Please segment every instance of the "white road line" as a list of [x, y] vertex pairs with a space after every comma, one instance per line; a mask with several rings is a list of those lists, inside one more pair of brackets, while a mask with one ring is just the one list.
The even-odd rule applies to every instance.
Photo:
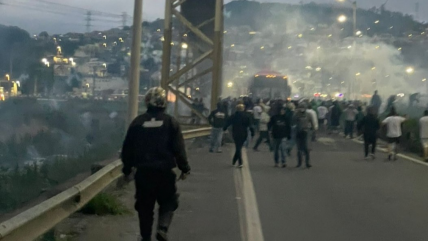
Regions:
[[240, 214], [240, 219], [245, 218], [245, 220], [241, 220], [241, 224], [245, 224], [244, 227], [245, 230], [242, 236], [242, 241], [264, 241], [261, 223], [259, 213], [257, 201], [248, 161], [247, 154], [244, 148], [242, 153], [243, 159], [243, 168], [239, 168], [234, 171], [235, 181], [236, 188], [241, 190], [239, 192], [237, 189], [237, 194], [242, 194], [240, 204], [241, 206], [243, 202], [243, 211], [241, 207]]
[[[412, 162], [426, 166], [428, 166], [428, 163], [422, 161], [412, 157], [408, 156], [404, 154], [400, 154], [396, 155], [398, 156]], [[378, 147], [376, 149], [383, 152], [387, 153], [388, 152], [386, 148], [382, 148]], [[357, 140], [354, 139], [353, 141], [357, 143], [364, 144], [364, 142]]]
[[246, 220], [245, 209], [243, 199], [243, 190], [242, 179], [242, 175], [240, 171], [234, 170], [234, 175], [236, 194], [236, 198], [238, 206], [238, 210], [240, 226], [241, 239], [242, 241], [246, 241], [247, 240], [247, 236], [246, 229], [247, 231], [246, 224]]

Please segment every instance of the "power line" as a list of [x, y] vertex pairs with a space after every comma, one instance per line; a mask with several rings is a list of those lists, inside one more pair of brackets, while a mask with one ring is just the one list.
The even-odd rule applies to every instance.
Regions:
[[114, 18], [119, 18], [123, 17], [119, 14], [116, 14], [112, 13], [104, 12], [96, 10], [87, 9], [79, 7], [53, 2], [45, 0], [31, 0], [38, 2], [50, 5], [60, 6], [60, 7], [73, 9], [82, 11], [84, 12], [91, 11], [93, 15], [99, 15], [106, 16]]

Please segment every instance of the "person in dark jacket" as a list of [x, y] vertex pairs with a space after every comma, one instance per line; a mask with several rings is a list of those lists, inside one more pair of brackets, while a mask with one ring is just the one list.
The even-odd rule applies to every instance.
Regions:
[[337, 130], [340, 125], [340, 120], [342, 113], [341, 107], [339, 105], [338, 101], [335, 101], [329, 112], [330, 114], [330, 135], [333, 131]]
[[252, 138], [254, 135], [254, 131], [250, 116], [245, 112], [245, 106], [242, 104], [238, 104], [236, 107], [236, 112], [232, 116], [228, 118], [226, 123], [223, 129], [223, 132], [227, 130], [229, 126], [232, 126], [232, 134], [235, 144], [236, 149], [235, 154], [233, 158], [233, 164], [234, 166], [238, 160], [240, 168], [243, 164], [242, 159], [242, 150], [244, 143], [247, 139], [248, 135], [248, 130], [250, 130]]
[[184, 140], [179, 123], [172, 117], [164, 113], [167, 103], [165, 90], [159, 87], [156, 87], [149, 90], [145, 97], [145, 101], [148, 108], [146, 113], [141, 115], [134, 119], [129, 128], [123, 145], [121, 158], [123, 163], [123, 172], [125, 181], [130, 181], [133, 172], [133, 168], [136, 168], [135, 180], [136, 190], [136, 199], [135, 208], [138, 213], [140, 224], [140, 233], [142, 237], [142, 241], [147, 241], [151, 240], [153, 220], [153, 212], [156, 201], [159, 205], [159, 214], [157, 232], [157, 239], [163, 241], [168, 241], [167, 234], [174, 212], [178, 207], [178, 198], [176, 186], [176, 174], [172, 169], [178, 166], [182, 173], [180, 178], [184, 180], [190, 173], [190, 167], [187, 160]]
[[211, 136], [211, 141], [210, 152], [212, 152], [216, 151], [217, 153], [221, 153], [221, 146], [223, 134], [223, 129], [227, 115], [226, 111], [224, 111], [224, 108], [221, 103], [217, 103], [217, 109], [211, 112], [208, 118], [209, 123], [212, 127]]
[[379, 113], [380, 106], [382, 105], [382, 101], [379, 95], [378, 96], [378, 91], [376, 90], [373, 95], [371, 101], [370, 105], [374, 108], [375, 114], [378, 115]]
[[274, 140], [273, 141], [274, 153], [275, 167], [279, 167], [279, 152], [281, 152], [281, 156], [282, 166], [284, 169], [286, 166], [286, 155], [285, 157], [286, 148], [284, 142], [291, 138], [291, 116], [286, 114], [286, 110], [282, 107], [279, 114], [272, 117], [268, 124], [268, 128], [271, 132]]
[[367, 111], [367, 115], [359, 122], [358, 123], [358, 130], [363, 133], [364, 141], [365, 160], [366, 159], [368, 159], [369, 151], [369, 147], [371, 144], [371, 153], [370, 155], [372, 159], [375, 159], [375, 154], [377, 139], [377, 135], [378, 131], [380, 128], [380, 122], [377, 116], [377, 107], [375, 106], [370, 106]]
[[297, 168], [301, 167], [303, 155], [305, 156], [306, 166], [307, 168], [311, 168], [310, 159], [310, 155], [308, 146], [308, 142], [309, 130], [315, 125], [314, 120], [307, 112], [307, 107], [305, 103], [300, 103], [298, 108], [295, 113], [292, 120], [293, 126], [296, 126], [296, 140], [298, 152], [298, 163]]

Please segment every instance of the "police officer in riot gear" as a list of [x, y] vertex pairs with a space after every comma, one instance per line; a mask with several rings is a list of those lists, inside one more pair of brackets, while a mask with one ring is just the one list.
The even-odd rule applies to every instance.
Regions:
[[172, 117], [164, 113], [167, 105], [166, 91], [158, 86], [149, 90], [145, 97], [145, 102], [148, 109], [146, 113], [139, 116], [133, 121], [128, 130], [123, 146], [122, 152], [123, 172], [126, 180], [130, 180], [133, 168], [136, 169], [135, 179], [136, 191], [136, 199], [135, 208], [138, 213], [140, 226], [140, 233], [143, 241], [150, 241], [151, 239], [155, 203], [159, 203], [159, 217], [156, 236], [157, 240], [168, 241], [167, 234], [174, 212], [178, 207], [178, 197], [176, 185], [176, 174], [172, 169], [177, 167], [181, 170], [182, 174], [180, 178], [184, 179], [190, 172], [190, 167], [188, 163], [183, 136], [178, 122]]

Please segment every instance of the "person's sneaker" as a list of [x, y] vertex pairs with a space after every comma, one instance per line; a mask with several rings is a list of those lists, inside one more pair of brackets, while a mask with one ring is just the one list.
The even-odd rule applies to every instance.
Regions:
[[310, 169], [312, 166], [313, 165], [308, 164], [307, 163], [306, 168]]
[[156, 239], [159, 241], [168, 241], [167, 232], [166, 232], [162, 230], [158, 230], [157, 232]]
[[243, 168], [243, 165], [241, 164], [237, 167], [239, 168]]
[[215, 153], [222, 153], [222, 150], [219, 150]]
[[279, 164], [275, 164], [275, 166], [273, 167], [278, 168], [279, 166]]
[[301, 166], [301, 164], [298, 164], [296, 167], [296, 168], [300, 168]]
[[211, 153], [215, 152], [211, 149], [208, 151]]
[[366, 156], [365, 155], [364, 160], [368, 160], [369, 158], [370, 157]]
[[282, 168], [286, 168], [288, 166], [286, 164], [282, 164]]
[[374, 154], [370, 154], [370, 156], [372, 159], [372, 160], [376, 159], [375, 155]]

